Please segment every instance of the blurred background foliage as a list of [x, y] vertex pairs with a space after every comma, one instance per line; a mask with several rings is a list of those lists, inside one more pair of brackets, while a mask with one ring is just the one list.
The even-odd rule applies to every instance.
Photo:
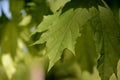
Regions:
[[[94, 6], [97, 8], [98, 5], [103, 5], [103, 3], [99, 0], [50, 0], [4, 0], [0, 0], [0, 80], [44, 80], [44, 79], [49, 80], [100, 80], [100, 76], [95, 66], [92, 74], [86, 71], [82, 72], [77, 62], [75, 62], [75, 59], [72, 54], [69, 50], [66, 50], [68, 54], [63, 53], [62, 58], [62, 59], [58, 61], [52, 69], [47, 73], [46, 69], [42, 68], [47, 68], [49, 63], [49, 59], [45, 57], [41, 57], [45, 54], [45, 44], [31, 46], [31, 44], [37, 40], [38, 40], [41, 35], [41, 33], [36, 33], [35, 35], [31, 36], [30, 36], [33, 31], [35, 30], [37, 25], [43, 20], [43, 16], [49, 15], [54, 13], [61, 8], [63, 8], [62, 12], [64, 12], [70, 8], [74, 8], [74, 9], [78, 7], [87, 8]], [[118, 0], [105, 0], [108, 5], [111, 9], [118, 20], [120, 23], [120, 4]], [[40, 68], [40, 72], [43, 70], [42, 72], [43, 74], [39, 76], [42, 76], [46, 78], [43, 79], [35, 79], [30, 77], [30, 75], [34, 75], [40, 74], [37, 72], [34, 72], [34, 68], [36, 68], [38, 72]], [[119, 80], [120, 80], [120, 63], [119, 61], [118, 70]], [[114, 74], [113, 74], [110, 79], [111, 80], [117, 80]], [[39, 66], [39, 68], [38, 69], [35, 67]], [[33, 69], [33, 72], [29, 72], [32, 71]], [[32, 74], [29, 73], [34, 73]]]

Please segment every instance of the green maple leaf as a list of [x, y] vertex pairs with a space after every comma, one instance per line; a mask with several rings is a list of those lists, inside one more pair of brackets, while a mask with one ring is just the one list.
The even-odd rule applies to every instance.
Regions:
[[[37, 32], [44, 32], [43, 34], [42, 34], [40, 38], [35, 44], [41, 44], [46, 42], [47, 52], [47, 54], [50, 60], [50, 64], [49, 69], [60, 59], [62, 53], [65, 48], [69, 49], [72, 53], [75, 53], [74, 48], [76, 41], [76, 40], [80, 34], [79, 32], [79, 28], [80, 30], [81, 28], [89, 19], [90, 18], [89, 13], [86, 9], [79, 8], [75, 10], [71, 9], [61, 15], [59, 14], [61, 13], [57, 13], [55, 14], [44, 18], [43, 22], [41, 23], [36, 31]], [[46, 31], [45, 33], [44, 31]]]
[[101, 56], [98, 62], [98, 68], [100, 75], [102, 79], [103, 80], [109, 80], [109, 77], [113, 74], [111, 73], [115, 73], [117, 76], [117, 64], [120, 57], [120, 49], [119, 36], [120, 30], [119, 25], [112, 13], [108, 8], [100, 7], [99, 6], [100, 13], [100, 17], [102, 24], [102, 32], [103, 42]]

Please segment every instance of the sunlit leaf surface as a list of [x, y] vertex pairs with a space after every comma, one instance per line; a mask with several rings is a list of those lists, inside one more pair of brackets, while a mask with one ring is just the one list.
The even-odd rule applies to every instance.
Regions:
[[[85, 9], [77, 8], [79, 9], [73, 10], [69, 10], [65, 13], [61, 15], [56, 15], [58, 16], [55, 15], [51, 17], [56, 21], [50, 21], [51, 18], [52, 20], [52, 18], [48, 16], [49, 17], [45, 17], [44, 21], [39, 26], [37, 32], [41, 32], [47, 30], [40, 38], [35, 44], [38, 44], [46, 42], [47, 50], [47, 54], [50, 59], [50, 68], [60, 59], [62, 52], [65, 48], [67, 48], [74, 53], [75, 53], [74, 48], [74, 46], [76, 42], [77, 37], [80, 36], [79, 29], [88, 21], [89, 17], [88, 11]], [[43, 23], [45, 23], [46, 21], [46, 24], [43, 25]], [[56, 16], [55, 19], [54, 18], [54, 16], [55, 16]]]

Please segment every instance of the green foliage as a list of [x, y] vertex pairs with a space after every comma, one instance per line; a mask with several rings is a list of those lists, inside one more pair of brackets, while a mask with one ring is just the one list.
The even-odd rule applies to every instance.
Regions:
[[48, 4], [49, 4], [50, 8], [52, 11], [53, 12], [55, 12], [61, 8], [68, 2], [71, 0], [47, 0]]
[[0, 76], [1, 80], [8, 80], [8, 78], [6, 74], [5, 75], [5, 71], [4, 68], [0, 66]]
[[87, 70], [91, 72], [93, 71], [93, 66], [97, 65], [96, 64], [97, 58], [96, 48], [95, 45], [95, 41], [93, 39], [93, 34], [94, 34], [92, 30], [89, 22], [87, 22], [87, 23], [84, 27], [83, 25], [84, 28], [81, 32], [82, 35], [80, 35], [82, 36], [77, 39], [76, 48], [76, 55], [78, 56], [76, 56], [79, 62], [81, 67], [83, 70]]
[[11, 21], [12, 22], [7, 22], [5, 26], [4, 25], [5, 29], [4, 27], [4, 32], [1, 34], [4, 35], [0, 38], [2, 38], [1, 41], [2, 52], [3, 54], [8, 53], [12, 53], [10, 54], [14, 57], [16, 54], [17, 45], [17, 41], [18, 33], [17, 28], [15, 23]]
[[[4, 80], [8, 80], [8, 78], [11, 80], [21, 80], [21, 76], [24, 80], [28, 80], [35, 76], [31, 74], [33, 74], [41, 71], [41, 77], [46, 77], [46, 80], [87, 80], [83, 76], [83, 74], [86, 70], [91, 75], [95, 73], [97, 77], [97, 75], [94, 70], [94, 67], [98, 69], [99, 74], [102, 80], [109, 80], [113, 72], [116, 76], [116, 78], [120, 78], [117, 69], [117, 65], [120, 58], [120, 19], [120, 14], [118, 2], [117, 0], [112, 1], [104, 0], [106, 1], [100, 0], [29, 0], [10, 0], [10, 11], [12, 15], [12, 18], [7, 19], [6, 15], [4, 15], [2, 11], [2, 16], [0, 16], [0, 33], [1, 31], [0, 38], [0, 79]], [[6, 54], [8, 55], [9, 59], [5, 59]], [[21, 10], [25, 12], [21, 14]], [[95, 78], [95, 80], [99, 80], [99, 78]], [[33, 70], [39, 70], [36, 72]], [[0, 9], [2, 9], [1, 7], [0, 5]], [[17, 8], [16, 6], [17, 3]]]
[[[35, 32], [41, 32], [46, 31], [43, 35], [42, 34], [40, 40], [38, 40], [35, 44], [45, 43], [46, 40], [46, 42], [47, 54], [50, 59], [50, 68], [59, 60], [63, 50], [66, 48], [67, 48], [73, 52], [74, 53], [75, 53], [74, 48], [74, 46], [76, 42], [77, 37], [80, 35], [79, 32], [79, 28], [81, 28], [84, 23], [88, 21], [89, 17], [87, 10], [85, 9], [78, 8], [78, 9], [74, 10], [76, 11], [70, 10], [65, 13], [61, 15], [56, 15], [58, 16], [54, 15], [57, 17], [52, 16], [54, 17], [52, 18], [58, 18], [53, 20], [56, 20], [51, 22], [50, 21], [50, 20], [52, 17], [45, 17], [45, 19], [41, 25], [39, 25], [38, 31]], [[48, 26], [45, 26], [46, 24]], [[43, 25], [44, 23], [45, 25]], [[48, 25], [49, 24], [51, 25]]]
[[[102, 24], [102, 28], [103, 40], [103, 47], [102, 47], [103, 49], [101, 53], [100, 63], [98, 68], [100, 72], [101, 77], [102, 75], [103, 80], [108, 80], [110, 75], [114, 72], [117, 76], [117, 69], [116, 69], [118, 61], [120, 57], [119, 49], [120, 47], [119, 42], [119, 38], [120, 30], [119, 25], [113, 16], [113, 15], [110, 10], [103, 7], [99, 7], [100, 12], [100, 16]], [[109, 74], [108, 72], [109, 70]]]

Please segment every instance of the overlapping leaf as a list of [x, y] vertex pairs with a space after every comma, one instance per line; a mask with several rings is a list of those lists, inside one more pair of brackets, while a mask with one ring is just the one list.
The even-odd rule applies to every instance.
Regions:
[[74, 53], [75, 53], [74, 48], [74, 46], [76, 42], [77, 37], [81, 34], [79, 34], [79, 29], [81, 29], [81, 28], [89, 19], [90, 18], [89, 13], [86, 9], [79, 8], [75, 10], [71, 9], [61, 15], [59, 14], [61, 13], [56, 13], [60, 15], [56, 15], [56, 14], [51, 16], [45, 17], [43, 21], [39, 26], [37, 30], [37, 32], [41, 32], [45, 31], [47, 32], [43, 33], [39, 40], [34, 44], [41, 44], [46, 42], [47, 52], [47, 54], [50, 60], [50, 64], [49, 69], [60, 59], [62, 52], [65, 48], [66, 48], [73, 52]]
[[77, 58], [79, 61], [80, 65], [82, 69], [83, 70], [87, 70], [91, 72], [93, 72], [93, 68], [96, 63], [97, 54], [96, 53], [95, 43], [93, 39], [93, 32], [89, 23], [88, 24], [83, 27], [85, 27], [83, 31], [82, 29], [82, 34], [80, 38], [78, 38], [76, 46], [76, 52]]
[[[99, 22], [95, 20], [98, 19], [99, 19], [99, 11], [95, 8], [93, 7], [89, 9], [89, 14], [91, 15], [91, 19], [87, 22], [86, 23], [83, 27], [83, 30], [81, 32], [81, 37], [78, 38], [77, 41], [75, 48], [76, 47], [75, 51], [76, 49], [76, 56], [79, 63], [82, 69], [82, 70], [86, 70], [92, 73], [93, 71], [93, 67], [96, 65], [98, 56], [98, 51], [101, 51], [96, 48], [97, 46], [98, 48], [98, 43], [96, 46], [96, 39], [95, 34], [97, 30], [96, 30], [99, 26], [100, 20]], [[98, 35], [97, 36], [98, 38]]]
[[87, 22], [87, 23], [84, 27], [83, 25], [84, 28], [81, 32], [82, 35], [80, 35], [82, 36], [77, 39], [76, 48], [76, 52], [77, 58], [79, 62], [82, 69], [83, 70], [87, 70], [91, 72], [93, 71], [93, 67], [95, 64], [95, 59], [97, 55], [96, 54], [95, 41], [94, 43], [93, 37], [94, 33], [89, 22]]
[[102, 28], [103, 40], [103, 44], [102, 48], [101, 57], [99, 60], [98, 68], [101, 76], [102, 78], [102, 80], [109, 80], [109, 78], [112, 74], [113, 73], [117, 74], [117, 63], [120, 57], [120, 47], [119, 38], [120, 28], [118, 23], [113, 15], [109, 9], [103, 7], [99, 7], [100, 13], [100, 17], [102, 24]]

